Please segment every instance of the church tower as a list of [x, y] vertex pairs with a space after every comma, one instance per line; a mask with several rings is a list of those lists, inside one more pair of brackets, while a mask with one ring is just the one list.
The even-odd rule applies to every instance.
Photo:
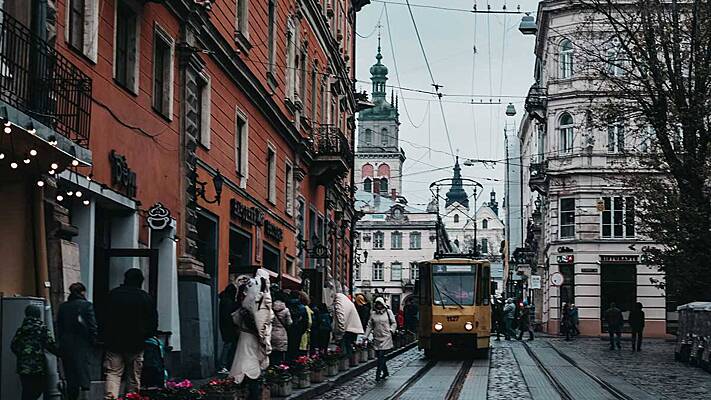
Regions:
[[383, 196], [400, 196], [402, 192], [402, 184], [401, 180], [402, 168], [405, 158], [404, 152], [399, 148], [399, 116], [397, 100], [391, 91], [390, 103], [387, 99], [386, 84], [388, 77], [388, 69], [382, 62], [380, 39], [378, 37], [378, 51], [376, 55], [376, 63], [370, 67], [372, 86], [372, 101], [375, 106], [360, 112], [358, 118], [358, 137], [355, 154], [355, 180], [358, 190], [379, 194]]

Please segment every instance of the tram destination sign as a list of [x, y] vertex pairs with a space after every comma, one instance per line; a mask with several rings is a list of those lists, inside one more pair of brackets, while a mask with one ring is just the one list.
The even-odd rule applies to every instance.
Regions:
[[468, 273], [472, 272], [473, 266], [471, 265], [434, 265], [433, 269], [435, 273], [457, 273], [468, 272]]

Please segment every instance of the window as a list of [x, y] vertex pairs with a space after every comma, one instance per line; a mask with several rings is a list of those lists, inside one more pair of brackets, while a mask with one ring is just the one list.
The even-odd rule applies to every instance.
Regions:
[[235, 152], [235, 165], [236, 171], [240, 179], [240, 186], [245, 189], [248, 176], [248, 156], [249, 152], [248, 145], [248, 121], [245, 114], [238, 110], [237, 109], [236, 116]]
[[137, 13], [123, 1], [116, 2], [116, 10], [114, 68], [114, 77], [117, 83], [135, 93], [138, 93], [138, 32], [139, 26]]
[[364, 141], [365, 145], [369, 145], [368, 146], [372, 144], [372, 130], [370, 129], [366, 129], [364, 133]]
[[312, 68], [311, 77], [311, 89], [310, 87], [311, 93], [311, 121], [314, 125], [316, 123], [317, 113], [318, 94], [317, 87], [317, 67], [316, 65]]
[[632, 197], [603, 197], [604, 209], [601, 214], [602, 238], [631, 238], [635, 237], [635, 199]]
[[273, 204], [276, 204], [276, 151], [270, 146], [267, 151], [267, 193], [268, 201]]
[[573, 124], [574, 124], [572, 116], [567, 112], [562, 114], [559, 120], [560, 140], [560, 144], [559, 151], [566, 153], [572, 153], [573, 149], [574, 129]]
[[286, 207], [285, 211], [287, 215], [292, 216], [294, 209], [294, 180], [293, 167], [288, 161], [285, 166], [285, 207]]
[[410, 242], [410, 249], [420, 249], [421, 247], [421, 236], [420, 232], [411, 232], [409, 236]]
[[171, 119], [172, 115], [173, 61], [173, 49], [174, 41], [164, 32], [160, 29], [156, 28], [154, 32], [153, 41], [153, 109], [165, 117]]
[[624, 151], [625, 146], [625, 142], [624, 121], [621, 119], [617, 119], [608, 126], [608, 152], [615, 153], [619, 153]]
[[236, 0], [235, 30], [236, 35], [241, 34], [244, 38], [248, 38], [248, 23], [249, 17], [248, 0]]
[[488, 221], [489, 220], [486, 219], [482, 220], [482, 229], [488, 229]]
[[455, 214], [453, 218], [454, 222], [455, 223], [459, 223], [459, 219], [460, 219], [458, 214]]
[[319, 112], [320, 116], [321, 124], [325, 124], [327, 121], [327, 117], [326, 106], [327, 98], [326, 100], [327, 94], [326, 89], [328, 82], [326, 78], [324, 78], [321, 85], [320, 92], [320, 99]]
[[369, 194], [372, 190], [372, 182], [370, 178], [366, 178], [364, 181], [363, 186], [365, 192], [369, 192]]
[[210, 141], [211, 105], [211, 81], [209, 76], [201, 74], [197, 78], [196, 82], [198, 86], [197, 109], [200, 114], [196, 121], [198, 123], [197, 132], [197, 142], [209, 149], [210, 147]]
[[546, 125], [540, 123], [537, 127], [537, 162], [543, 162], [545, 159], [546, 132]]
[[402, 249], [402, 233], [400, 232], [393, 232], [391, 235], [391, 249]]
[[384, 279], [384, 272], [383, 263], [381, 262], [375, 262], [374, 264], [373, 262], [372, 276], [372, 280], [377, 281], [383, 281]]
[[298, 276], [297, 269], [295, 261], [293, 257], [288, 257], [287, 255], [286, 262], [286, 273], [292, 276]]
[[276, 0], [268, 0], [268, 76], [272, 85], [276, 85], [276, 81], [274, 79], [274, 71], [276, 52], [276, 37], [275, 33], [276, 23]]
[[84, 0], [70, 0], [69, 3], [69, 44], [75, 49], [83, 51], [84, 47], [85, 8], [86, 6]]
[[391, 264], [391, 275], [390, 280], [393, 281], [401, 281], [402, 279], [402, 264], [398, 262], [396, 262]]
[[65, 38], [70, 47], [79, 52], [95, 63], [97, 60], [98, 52], [97, 44], [98, 40], [99, 0], [69, 0], [67, 7]]
[[573, 73], [573, 45], [571, 41], [567, 39], [565, 39], [561, 42], [560, 47], [559, 59], [560, 65], [560, 78], [564, 79], [572, 77]]
[[296, 53], [297, 41], [297, 29], [291, 17], [287, 22], [287, 42], [286, 65], [286, 98], [293, 101], [297, 90], [296, 80], [299, 60]]
[[414, 280], [412, 281], [419, 279], [419, 268], [418, 263], [414, 262], [411, 262], [410, 265], [410, 279]]
[[307, 96], [307, 63], [307, 50], [305, 46], [301, 49], [301, 54], [299, 58], [299, 87], [298, 87], [300, 99], [305, 103]]
[[488, 244], [488, 239], [486, 238], [482, 238], [481, 243], [481, 253], [483, 254], [487, 254], [489, 253]]
[[628, 61], [625, 52], [622, 50], [620, 40], [617, 38], [613, 38], [611, 41], [611, 46], [607, 52], [607, 73], [611, 76], [615, 76], [617, 77], [626, 75], [626, 69], [628, 66]]
[[562, 239], [571, 238], [575, 237], [575, 198], [564, 198], [560, 199], [559, 222], [559, 226], [560, 232], [559, 237]]
[[387, 178], [381, 178], [379, 184], [379, 191], [381, 195], [387, 195], [388, 193], [388, 182]]
[[373, 248], [376, 249], [383, 249], [384, 247], [384, 236], [383, 232], [375, 232], [373, 236]]
[[381, 145], [384, 146], [388, 146], [389, 144], [389, 137], [388, 130], [385, 128], [383, 128], [381, 132]]

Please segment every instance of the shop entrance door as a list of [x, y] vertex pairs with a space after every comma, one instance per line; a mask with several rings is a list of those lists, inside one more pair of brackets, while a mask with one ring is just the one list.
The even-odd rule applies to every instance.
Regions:
[[[610, 306], [613, 301], [622, 312], [626, 322], [630, 313], [636, 301], [636, 264], [603, 264], [601, 267], [601, 310], [602, 328], [603, 332], [608, 332], [607, 325], [605, 318], [605, 312]], [[625, 324], [624, 331], [629, 331], [629, 327]]]
[[126, 249], [114, 248], [105, 250], [105, 265], [112, 266], [112, 258], [147, 258], [148, 264], [148, 292], [155, 301], [157, 299], [158, 279], [158, 249], [145, 248], [133, 249]]

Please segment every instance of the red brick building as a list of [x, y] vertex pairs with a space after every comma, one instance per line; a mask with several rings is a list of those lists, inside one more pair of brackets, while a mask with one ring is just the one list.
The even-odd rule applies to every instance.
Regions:
[[[72, 74], [72, 85], [53, 85], [47, 93], [16, 85], [2, 88], [22, 95], [0, 97], [0, 108], [9, 109], [0, 119], [25, 135], [23, 151], [2, 141], [0, 148], [8, 156], [1, 164], [22, 160], [18, 168], [1, 167], [5, 206], [15, 211], [0, 232], [4, 251], [13, 255], [7, 268], [13, 275], [0, 284], [0, 291], [9, 294], [49, 296], [45, 282], [50, 282], [53, 306], [62, 301], [68, 283], [83, 280], [101, 318], [101, 302], [108, 291], [120, 283], [125, 269], [140, 266], [147, 275], [146, 287], [157, 299], [160, 329], [172, 333], [171, 343], [184, 374], [203, 377], [214, 372], [219, 343], [216, 315], [217, 294], [236, 273], [257, 265], [267, 267], [281, 286], [306, 289], [316, 301], [325, 301], [328, 291], [351, 291], [351, 228], [356, 219], [352, 204], [352, 146], [358, 102], [353, 90], [356, 12], [369, 0], [231, 0], [227, 1], [59, 0], [55, 2], [8, 0], [3, 1], [2, 37], [22, 38], [25, 33], [37, 35], [52, 61], [41, 65], [52, 73], [37, 82], [55, 82], [60, 66]], [[21, 163], [35, 140], [57, 153], [47, 157], [41, 150], [34, 170]], [[33, 62], [17, 56], [5, 38], [0, 59], [11, 70]], [[26, 241], [39, 234], [47, 240]], [[46, 100], [34, 105], [33, 96]]]

